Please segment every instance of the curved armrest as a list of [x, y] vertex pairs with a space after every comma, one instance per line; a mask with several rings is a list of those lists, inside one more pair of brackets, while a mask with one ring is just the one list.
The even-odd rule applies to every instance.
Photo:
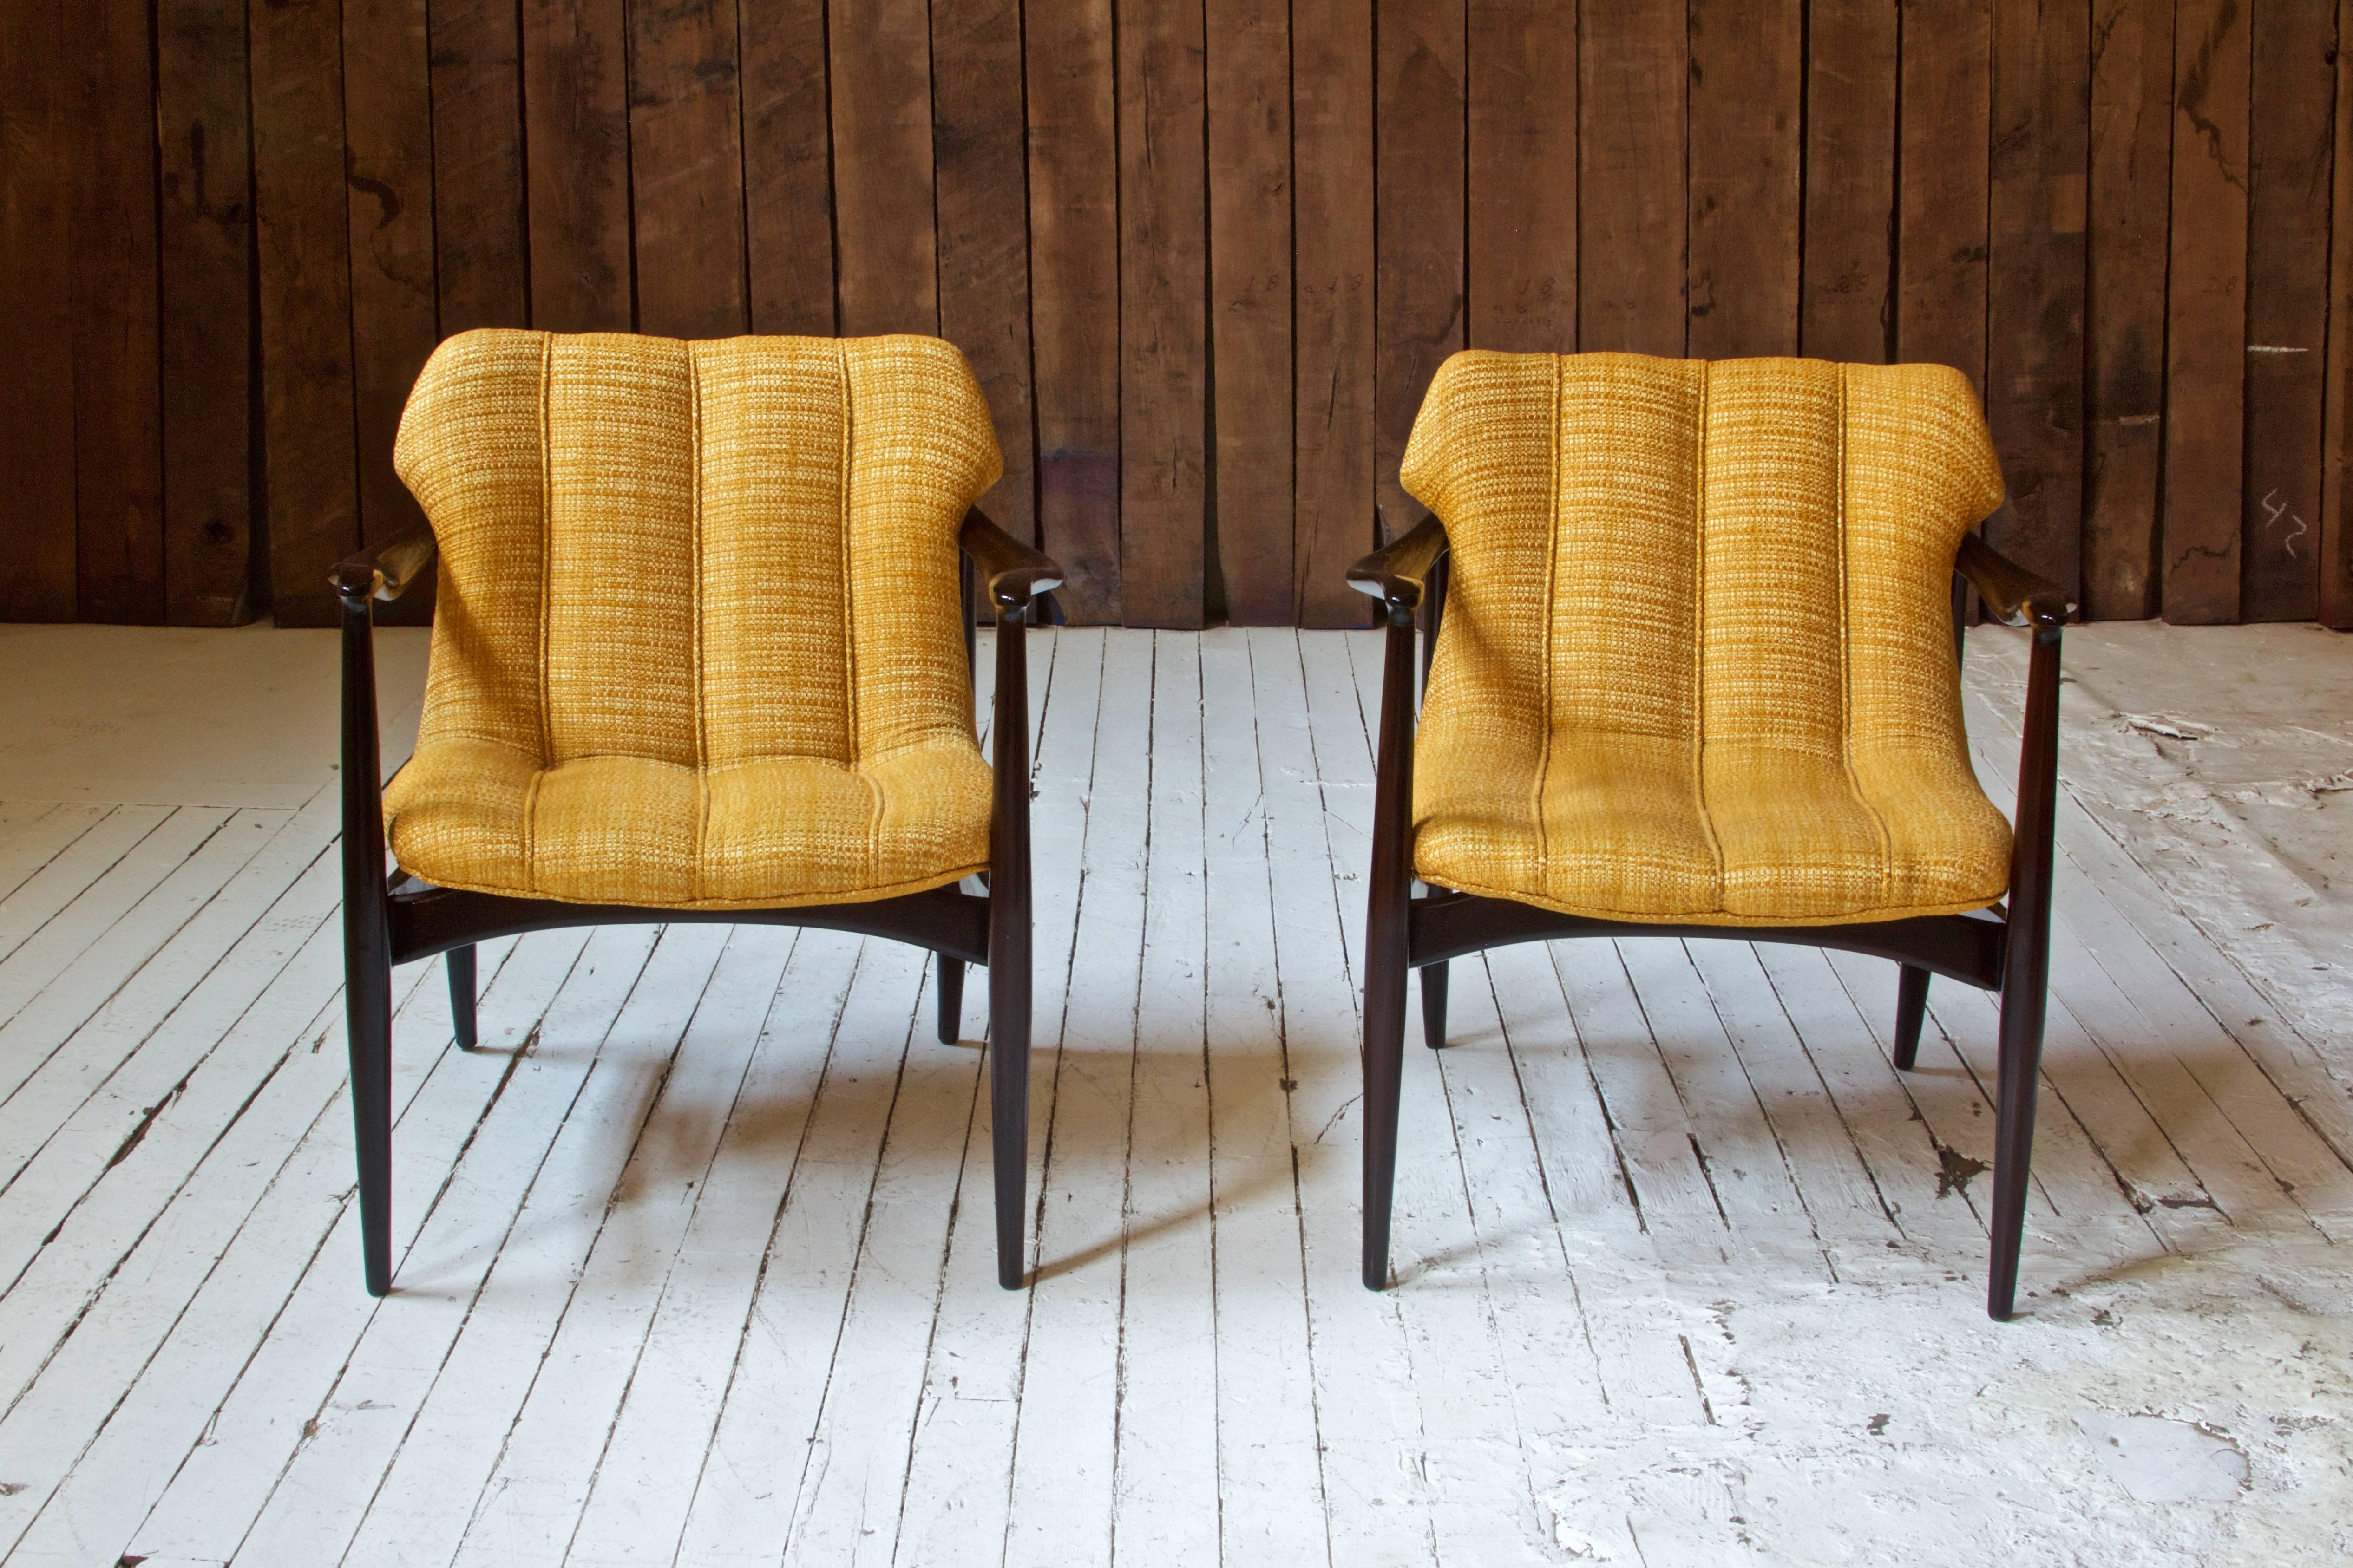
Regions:
[[1379, 601], [1395, 611], [1409, 611], [1420, 605], [1425, 581], [1440, 557], [1450, 549], [1444, 526], [1434, 514], [1425, 514], [1421, 521], [1401, 537], [1359, 560], [1347, 570], [1349, 586]]
[[979, 565], [987, 579], [989, 599], [1002, 610], [1024, 607], [1029, 600], [1061, 584], [1062, 570], [1050, 557], [1012, 538], [977, 508], [968, 510], [961, 527], [958, 542], [963, 551]]
[[2063, 626], [2073, 607], [2063, 590], [1997, 552], [1975, 533], [1963, 536], [1954, 568], [1977, 588], [1989, 611], [2002, 623], [2016, 626], [2056, 627]]
[[330, 582], [343, 598], [396, 600], [434, 563], [437, 556], [437, 542], [429, 528], [421, 526], [386, 544], [355, 553], [337, 564], [330, 574]]

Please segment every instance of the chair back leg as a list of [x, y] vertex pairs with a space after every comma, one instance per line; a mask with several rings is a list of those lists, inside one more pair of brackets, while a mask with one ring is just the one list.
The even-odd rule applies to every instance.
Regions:
[[1900, 967], [1896, 1019], [1894, 1047], [1894, 1066], [1907, 1072], [1915, 1068], [1932, 972], [1908, 963]]
[[445, 959], [456, 1043], [463, 1049], [472, 1050], [478, 1044], [477, 1005], [477, 950], [473, 944], [449, 949]]
[[1442, 1048], [1446, 1043], [1449, 964], [1440, 963], [1424, 966], [1418, 972], [1420, 983], [1423, 1037], [1426, 1047], [1433, 1050]]
[[1380, 738], [1368, 894], [1365, 977], [1364, 1032], [1363, 1284], [1369, 1289], [1387, 1289], [1408, 974], [1410, 959], [1409, 922], [1414, 640], [1411, 617], [1393, 612], [1386, 638]]
[[965, 965], [962, 961], [936, 954], [937, 1035], [941, 1044], [955, 1044], [961, 1037]]

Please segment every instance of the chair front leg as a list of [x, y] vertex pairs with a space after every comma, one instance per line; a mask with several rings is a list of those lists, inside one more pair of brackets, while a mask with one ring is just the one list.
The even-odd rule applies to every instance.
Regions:
[[994, 1174], [999, 1283], [1006, 1289], [1021, 1289], [1026, 1276], [1025, 1219], [1031, 998], [1031, 871], [1027, 679], [1025, 636], [1026, 606], [1001, 606], [997, 627], [996, 691], [992, 726], [994, 758], [988, 963]]
[[1368, 890], [1364, 1015], [1363, 1283], [1372, 1290], [1387, 1289], [1409, 953], [1410, 827], [1415, 677], [1412, 611], [1391, 608], [1386, 640], [1375, 816]]
[[365, 1286], [371, 1295], [381, 1297], [389, 1290], [391, 967], [372, 634], [372, 603], [367, 594], [342, 594], [342, 792], [343, 913], [346, 980], [346, 1016]]

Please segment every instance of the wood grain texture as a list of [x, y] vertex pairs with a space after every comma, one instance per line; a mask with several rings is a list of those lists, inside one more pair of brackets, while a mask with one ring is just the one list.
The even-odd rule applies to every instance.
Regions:
[[0, 377], [0, 470], [7, 474], [10, 547], [0, 554], [0, 617], [12, 621], [70, 621], [77, 613], [71, 226], [71, 108], [66, 76], [66, 27], [58, 7], [15, 3], [0, 9], [0, 348], [6, 352], [9, 374]]
[[1903, 361], [1948, 363], [1963, 370], [1982, 394], [1985, 382], [1991, 16], [1989, 0], [1906, 0], [1903, 17], [1899, 140], [1901, 164], [1897, 272], [1897, 355]]
[[[738, 0], [742, 52], [745, 218], [752, 331], [830, 337], [838, 329], [830, 120], [824, 0]], [[1002, 80], [989, 84], [992, 94], [1018, 105]]]
[[2086, 0], [2000, 0], [1996, 10], [1990, 177], [1987, 410], [2010, 507], [1988, 531], [1994, 546], [2080, 596], [2086, 199], [2088, 127]]
[[1057, 600], [1074, 624], [1117, 623], [1123, 619], [1121, 550], [1121, 234], [1112, 0], [1029, 0], [1024, 8], [1026, 100], [1029, 132], [1033, 380], [1037, 423], [1039, 541], [1067, 573]]
[[2170, 186], [2173, 7], [2171, 0], [2094, 0], [2092, 34], [2086, 307], [2086, 410], [2082, 573], [2084, 612], [2089, 618], [2146, 618], [2158, 613], [2158, 529], [2164, 393], [2165, 297]]
[[444, 334], [489, 326], [522, 327], [530, 323], [518, 10], [512, 0], [429, 0], [434, 236], [437, 251], [439, 328]]
[[1293, 253], [1295, 344], [1293, 579], [1299, 625], [1314, 626], [1362, 626], [1369, 621], [1369, 603], [1345, 584], [1345, 568], [1375, 545], [1372, 521], [1375, 494], [1374, 233], [1375, 229], [1373, 27], [1368, 9], [1344, 0], [1294, 0], [1293, 14]]
[[[2324, 443], [2318, 545], [2317, 616], [2322, 625], [2342, 629], [2353, 626], [2353, 224], [2333, 223], [2328, 249], [2329, 321], [2325, 384]], [[2337, 214], [2353, 213], [2353, 51], [2341, 47], [2336, 51], [2332, 173], [2332, 211]], [[2353, 0], [2339, 0], [2335, 12], [2340, 43], [2353, 27]]]
[[1793, 354], [1799, 346], [1804, 47], [1802, 0], [1691, 0], [1688, 16], [1688, 255], [1686, 353], [1706, 358]]
[[174, 625], [223, 626], [245, 624], [255, 616], [249, 398], [253, 269], [245, 7], [241, 0], [162, 0], [156, 9], [159, 298], [161, 340], [165, 619]]
[[1688, 57], [1687, 20], [1681, 8], [1599, 5], [1580, 9], [1579, 74], [1579, 208], [1578, 346], [1585, 351], [1622, 351], [1680, 357], [1686, 352], [1685, 265], [1688, 258], [1686, 191]]
[[931, 70], [926, 0], [831, 0], [827, 9], [830, 58], [840, 329], [846, 336], [900, 331], [936, 333], [939, 328], [938, 256], [934, 227]]
[[279, 625], [332, 626], [338, 610], [326, 574], [359, 542], [340, 29], [335, 10], [323, 6], [257, 7], [248, 12], [263, 423], [271, 595]]
[[1899, 0], [1814, 0], [1808, 9], [1804, 231], [1799, 351], [1809, 356], [1850, 363], [1884, 363], [1893, 357]]
[[1119, 0], [1117, 38], [1119, 73], [1119, 187], [1120, 532], [1123, 621], [1132, 626], [1195, 626], [1204, 616], [1208, 374], [1206, 349], [1207, 223], [1202, 18], [1198, 11], [1164, 6], [1148, 0]]
[[1226, 616], [1235, 625], [1291, 625], [1297, 619], [1293, 477], [1292, 150], [1289, 0], [1208, 0], [1206, 5], [1210, 294], [1208, 321], [1213, 377], [1214, 480], [1208, 508]]
[[2176, 624], [2209, 624], [2235, 620], [2239, 614], [2246, 330], [2250, 39], [2248, 13], [2239, 0], [2182, 0], [2176, 13], [2163, 540], [2162, 614]]
[[1577, 6], [1563, 0], [1470, 0], [1467, 11], [1467, 238], [1468, 341], [1471, 346], [1518, 352], [1573, 353], [1577, 345]]
[[652, 334], [689, 338], [733, 335], [749, 329], [735, 0], [678, 0], [673, 5], [629, 8], [629, 135], [638, 330]]
[[1398, 482], [1398, 470], [1419, 404], [1436, 370], [1448, 355], [1464, 346], [1465, 76], [1463, 0], [1376, 0], [1377, 268], [1377, 491], [1393, 535], [1409, 527], [1418, 509]]
[[2317, 609], [2317, 537], [2328, 321], [2327, 265], [2335, 100], [2335, 17], [2319, 5], [2274, 4], [2255, 8], [2252, 20], [2252, 103], [2261, 106], [2251, 122], [2244, 482], [2242, 486], [2242, 620], [2310, 619]]
[[[521, 14], [532, 325], [554, 331], [628, 331], [633, 323], [634, 284], [629, 231], [629, 132], [624, 0], [524, 0]], [[744, 152], [747, 181], [761, 166], [765, 144], [747, 136]], [[746, 78], [746, 106], [756, 103], [760, 79]], [[830, 268], [826, 282], [829, 320]]]
[[[422, 510], [393, 469], [393, 447], [409, 390], [437, 341], [434, 198], [434, 146], [425, 0], [344, 0], [345, 119], [355, 414], [361, 531], [364, 542], [386, 542], [423, 522]], [[410, 593], [382, 610], [379, 619], [391, 624], [430, 625], [433, 595]]]
[[1020, 541], [1035, 540], [1034, 426], [1030, 382], [1029, 287], [1023, 117], [1018, 90], [1022, 68], [1018, 0], [972, 0], [933, 13], [932, 47], [937, 224], [938, 331], [965, 353], [987, 399], [1004, 462], [1004, 476], [978, 504]]
[[153, 74], [147, 0], [91, 0], [68, 9], [71, 84], [76, 94], [71, 221], [72, 381], [79, 619], [150, 625], [164, 619], [164, 574]]

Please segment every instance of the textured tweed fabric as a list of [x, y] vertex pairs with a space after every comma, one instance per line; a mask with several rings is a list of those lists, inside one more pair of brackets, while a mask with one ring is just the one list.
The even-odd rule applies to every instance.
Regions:
[[385, 793], [390, 847], [404, 869], [439, 886], [574, 901], [719, 909], [861, 900], [944, 885], [987, 865], [991, 775], [976, 747], [958, 603], [958, 530], [967, 507], [1001, 472], [988, 413], [969, 369], [954, 347], [931, 338], [675, 340], [477, 330], [443, 342], [420, 374], [398, 433], [396, 466], [431, 521], [440, 552], [438, 609], [419, 745]]
[[1446, 523], [1453, 572], [1416, 751], [1415, 872], [1427, 882], [1588, 916], [1632, 921], [1771, 925], [1874, 921], [1985, 907], [2006, 891], [2010, 831], [1978, 785], [1967, 758], [1947, 595], [1958, 540], [2001, 500], [2001, 479], [1980, 410], [1965, 377], [1947, 367], [1767, 359], [1709, 363], [1600, 353], [1563, 356], [1466, 352], [1443, 364], [1420, 411], [1403, 462], [1403, 484]]

